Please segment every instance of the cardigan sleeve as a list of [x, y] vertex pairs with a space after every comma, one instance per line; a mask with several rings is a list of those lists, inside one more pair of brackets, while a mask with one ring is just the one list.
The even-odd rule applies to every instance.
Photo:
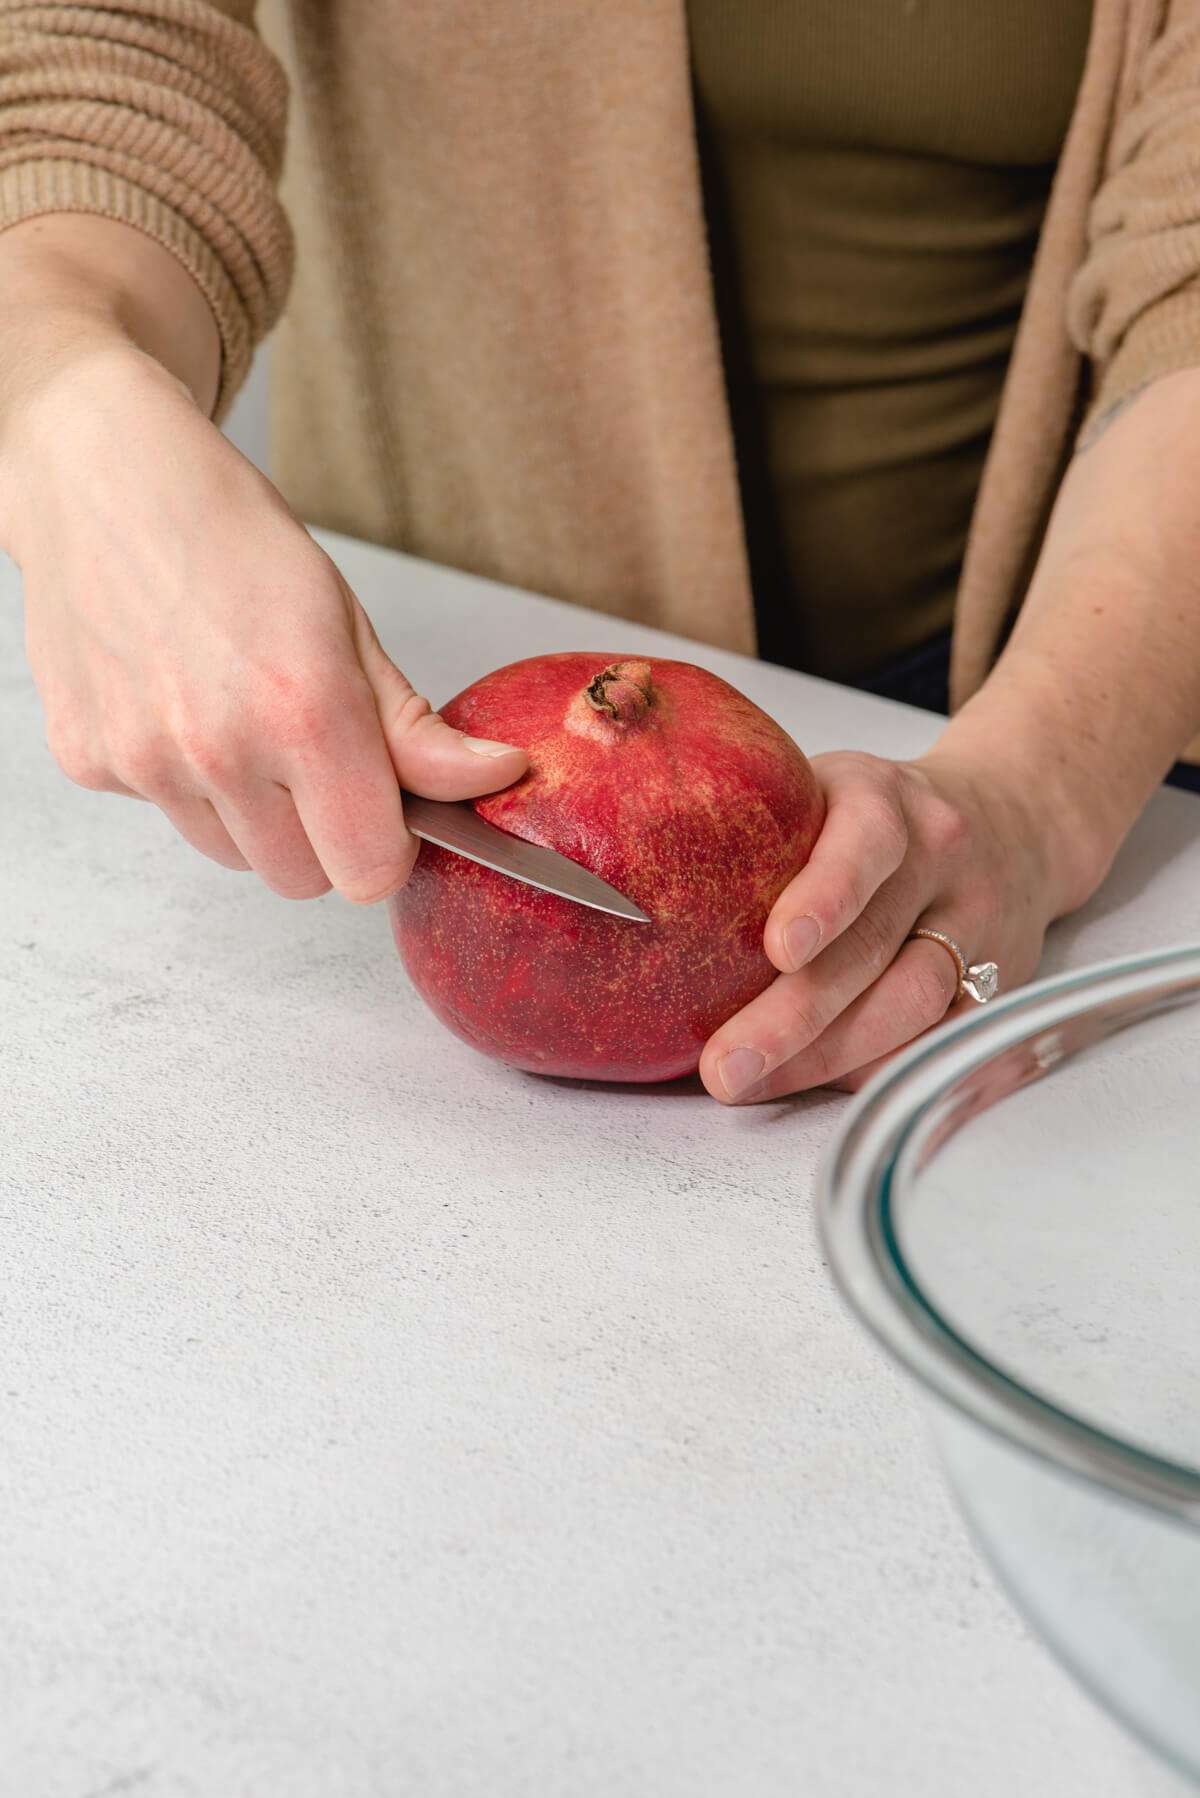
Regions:
[[1129, 399], [1159, 375], [1200, 364], [1200, 0], [1168, 0], [1161, 29], [1146, 54], [1129, 107], [1117, 125], [1109, 152], [1107, 171], [1090, 209], [1087, 253], [1068, 294], [1068, 327], [1075, 346], [1091, 361], [1091, 396], [1080, 435], [1081, 445]]
[[246, 373], [255, 345], [273, 327], [286, 297], [292, 269], [292, 238], [276, 192], [284, 149], [287, 96], [284, 72], [253, 30], [253, 0], [104, 0], [101, 6], [73, 0], [0, 0], [0, 230], [40, 213], [94, 213], [135, 226], [160, 242], [186, 267], [211, 303], [222, 341], [222, 371], [216, 414], [222, 417]]

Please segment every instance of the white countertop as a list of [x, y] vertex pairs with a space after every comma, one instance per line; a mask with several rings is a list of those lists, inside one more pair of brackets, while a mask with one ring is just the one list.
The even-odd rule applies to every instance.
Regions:
[[[610, 1089], [543, 1082], [482, 1060], [433, 1022], [404, 982], [382, 910], [287, 901], [194, 855], [152, 808], [73, 789], [51, 765], [22, 652], [16, 571], [0, 564], [0, 1199], [5, 1251], [0, 1327], [0, 1791], [33, 1798], [966, 1798], [1177, 1798], [1188, 1789], [1099, 1713], [1024, 1629], [968, 1542], [933, 1461], [914, 1402], [835, 1298], [813, 1233], [812, 1174], [845, 1100], [831, 1096], [729, 1113], [693, 1087]], [[936, 732], [929, 716], [343, 540], [327, 540], [397, 659], [435, 701], [515, 656], [572, 647], [681, 654], [722, 672], [773, 713], [805, 747], [914, 753]], [[1100, 896], [1052, 939], [1045, 970], [1199, 934], [1200, 802], [1166, 791], [1153, 804]]]

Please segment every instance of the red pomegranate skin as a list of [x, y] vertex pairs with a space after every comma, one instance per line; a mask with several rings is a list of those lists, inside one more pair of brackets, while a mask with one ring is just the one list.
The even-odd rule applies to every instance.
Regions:
[[642, 923], [600, 913], [423, 843], [410, 881], [389, 904], [394, 937], [409, 976], [436, 1016], [473, 1047], [522, 1069], [555, 1075], [625, 1082], [662, 1082], [694, 1071], [709, 1034], [769, 985], [775, 973], [761, 945], [765, 920], [781, 890], [806, 862], [824, 819], [823, 798], [807, 758], [768, 716], [719, 677], [683, 662], [573, 652], [523, 660], [484, 676], [442, 709], [447, 722], [472, 735], [517, 745], [529, 753], [529, 772], [511, 787], [473, 802], [480, 815], [515, 836], [559, 850], [634, 899], [653, 921]]

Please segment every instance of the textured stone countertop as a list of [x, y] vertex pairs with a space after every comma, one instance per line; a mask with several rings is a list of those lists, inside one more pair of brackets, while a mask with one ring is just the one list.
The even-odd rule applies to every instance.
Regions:
[[[0, 1182], [4, 1243], [0, 1341], [0, 1790], [6, 1798], [1060, 1798], [1177, 1798], [1186, 1788], [1103, 1716], [1027, 1633], [964, 1535], [909, 1393], [836, 1300], [813, 1233], [812, 1175], [846, 1100], [832, 1096], [728, 1113], [688, 1082], [661, 1091], [557, 1085], [488, 1064], [435, 1025], [405, 985], [382, 913], [327, 899], [295, 905], [194, 855], [151, 807], [73, 789], [51, 765], [22, 651], [17, 573], [0, 566]], [[327, 540], [395, 656], [435, 700], [516, 655], [571, 647], [682, 653], [726, 673], [807, 747], [915, 753], [935, 734], [931, 717], [352, 543]], [[1196, 935], [1200, 807], [1190, 795], [1157, 797], [1095, 903], [1053, 935], [1045, 970]]]

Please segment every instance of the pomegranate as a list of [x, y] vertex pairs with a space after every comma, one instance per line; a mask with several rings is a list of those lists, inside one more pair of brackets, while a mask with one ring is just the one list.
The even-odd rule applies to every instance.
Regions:
[[543, 1073], [629, 1082], [660, 1082], [694, 1071], [710, 1033], [766, 987], [774, 975], [761, 944], [765, 920], [780, 891], [805, 863], [823, 821], [823, 799], [807, 758], [770, 718], [724, 680], [687, 663], [564, 653], [518, 661], [480, 679], [442, 709], [447, 721], [470, 734], [520, 745], [530, 756], [529, 772], [511, 787], [473, 802], [480, 815], [519, 838], [555, 848], [631, 897], [653, 920], [646, 924], [598, 912], [519, 882], [427, 843], [422, 845], [411, 880], [389, 904], [395, 940], [412, 982], [439, 1018], [472, 1046], [518, 1067]]

